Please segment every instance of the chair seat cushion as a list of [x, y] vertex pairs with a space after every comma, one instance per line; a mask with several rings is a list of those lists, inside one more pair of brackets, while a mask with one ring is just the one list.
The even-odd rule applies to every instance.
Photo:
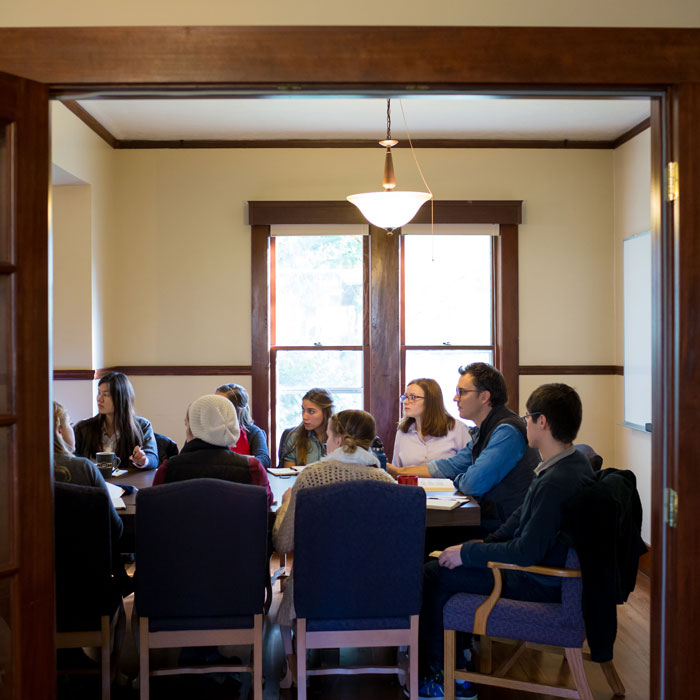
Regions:
[[389, 617], [387, 618], [364, 618], [332, 619], [311, 619], [307, 620], [307, 631], [344, 631], [367, 630], [410, 629], [410, 619], [407, 617]]
[[[585, 631], [582, 617], [573, 620], [569, 617], [564, 617], [562, 604], [556, 603], [528, 602], [501, 598], [492, 611], [487, 623], [487, 635], [530, 642], [569, 647], [581, 647], [585, 638]], [[488, 596], [464, 593], [460, 593], [452, 596], [445, 606], [443, 612], [444, 629], [472, 632], [475, 610], [486, 600]]]
[[254, 616], [241, 616], [231, 617], [223, 616], [221, 617], [201, 617], [189, 618], [185, 617], [169, 618], [149, 618], [149, 632], [187, 630], [239, 629], [252, 629], [254, 625]]

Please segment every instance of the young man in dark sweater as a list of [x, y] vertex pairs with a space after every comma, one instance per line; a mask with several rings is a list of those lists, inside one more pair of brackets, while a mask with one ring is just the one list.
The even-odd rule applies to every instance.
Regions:
[[[501, 561], [526, 566], [537, 564], [563, 566], [567, 547], [556, 540], [560, 528], [562, 504], [583, 487], [593, 482], [594, 474], [587, 458], [575, 450], [573, 443], [581, 423], [582, 409], [580, 398], [574, 389], [564, 384], [546, 384], [535, 390], [528, 399], [526, 420], [528, 445], [539, 450], [542, 460], [535, 470], [535, 475], [522, 504], [501, 527], [482, 541], [474, 540], [445, 549], [437, 560], [426, 564], [424, 575], [423, 605], [420, 622], [422, 674], [426, 677], [420, 688], [420, 698], [443, 698], [442, 674], [443, 660], [443, 606], [452, 595], [459, 592], [489, 594], [493, 587], [493, 573], [486, 567], [487, 561]], [[560, 600], [560, 579], [507, 570], [503, 575], [503, 597], [519, 600], [554, 602]], [[457, 686], [457, 697], [476, 698], [476, 691], [470, 684], [462, 683]]]

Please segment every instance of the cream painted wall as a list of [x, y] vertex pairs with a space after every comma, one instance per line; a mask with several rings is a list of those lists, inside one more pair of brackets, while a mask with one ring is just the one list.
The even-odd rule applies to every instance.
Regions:
[[[623, 325], [623, 310], [622, 247], [624, 238], [649, 230], [651, 226], [650, 182], [651, 164], [650, 130], [646, 130], [616, 150], [613, 155], [614, 199], [614, 233], [616, 341], [615, 364], [622, 365], [624, 360]], [[647, 543], [651, 543], [651, 434], [620, 425], [624, 419], [624, 381], [622, 377], [615, 377], [614, 446], [614, 467], [629, 468], [635, 472], [644, 514], [642, 536]]]
[[[92, 252], [91, 274], [92, 316], [83, 322], [92, 326], [92, 346], [91, 351], [92, 367], [103, 367], [102, 301], [105, 287], [113, 285], [113, 278], [119, 274], [105, 253], [110, 248], [106, 244], [112, 237], [112, 228], [114, 220], [112, 208], [113, 184], [112, 171], [113, 149], [58, 102], [51, 102], [52, 149], [52, 162], [90, 186], [90, 229]], [[54, 248], [64, 246], [75, 251], [75, 255], [81, 257], [84, 253], [81, 249], [87, 244], [78, 231], [64, 226], [60, 231], [54, 233]], [[56, 300], [59, 304], [66, 303], [60, 298]]]
[[44, 0], [1, 0], [0, 17], [3, 26], [210, 25], [417, 25], [526, 26], [670, 26], [686, 27], [700, 26], [700, 5], [694, 0], [615, 0], [590, 0], [586, 3], [575, 0], [500, 0], [496, 2], [484, 2], [480, 0], [444, 0], [438, 3], [406, 3], [399, 0], [386, 0], [379, 4], [371, 0], [356, 0], [352, 3], [314, 0], [298, 0], [292, 3], [281, 0], [264, 0], [253, 3], [246, 0], [151, 0], [124, 0], [118, 3], [95, 3], [88, 0], [61, 0], [55, 3]]
[[66, 369], [84, 369], [92, 366], [92, 282], [91, 267], [92, 260], [90, 186], [86, 185], [56, 186], [52, 190], [53, 278], [54, 288], [61, 291], [54, 296], [53, 317], [54, 332], [53, 353], [54, 366]]
[[[250, 364], [250, 241], [246, 200], [343, 199], [347, 193], [373, 187], [381, 172], [381, 153], [370, 150], [236, 149], [188, 150], [120, 150], [115, 152], [115, 221], [118, 234], [110, 243], [109, 257], [122, 273], [105, 292], [104, 317], [105, 364]], [[612, 245], [612, 156], [610, 151], [467, 149], [455, 151], [427, 150], [419, 152], [421, 164], [432, 189], [440, 199], [524, 199], [524, 222], [520, 230], [520, 335], [522, 364], [612, 364], [615, 358]], [[402, 188], [418, 187], [416, 172], [406, 152], [396, 156], [397, 179]]]

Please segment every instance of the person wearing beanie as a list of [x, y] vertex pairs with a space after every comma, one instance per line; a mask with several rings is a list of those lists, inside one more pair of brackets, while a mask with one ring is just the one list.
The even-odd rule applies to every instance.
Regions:
[[236, 412], [230, 401], [222, 396], [212, 395], [205, 395], [191, 403], [187, 410], [185, 420], [187, 442], [179, 454], [165, 461], [158, 469], [154, 478], [153, 485], [168, 483], [198, 478], [212, 478], [248, 484], [252, 483], [251, 474], [251, 467], [262, 468], [256, 458], [233, 453], [229, 448], [237, 442], [240, 434], [240, 429]]

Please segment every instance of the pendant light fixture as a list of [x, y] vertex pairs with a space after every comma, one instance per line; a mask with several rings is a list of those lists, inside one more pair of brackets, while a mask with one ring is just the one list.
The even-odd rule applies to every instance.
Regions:
[[411, 221], [423, 204], [432, 198], [432, 193], [428, 192], [404, 191], [395, 191], [396, 185], [391, 148], [399, 142], [391, 138], [391, 101], [387, 98], [387, 136], [385, 140], [379, 141], [380, 146], [386, 147], [383, 183], [383, 191], [362, 193], [348, 196], [347, 200], [356, 206], [370, 223], [391, 233]]

